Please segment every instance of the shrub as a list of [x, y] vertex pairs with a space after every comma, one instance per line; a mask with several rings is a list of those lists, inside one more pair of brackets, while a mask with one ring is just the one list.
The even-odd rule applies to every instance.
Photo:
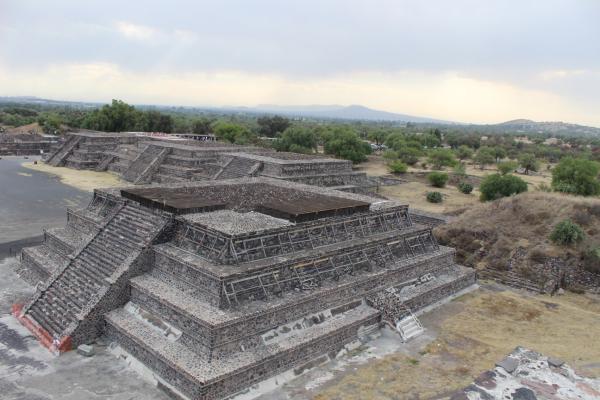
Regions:
[[427, 201], [433, 203], [441, 203], [443, 199], [442, 194], [439, 192], [428, 192], [426, 196]]
[[503, 175], [513, 172], [518, 168], [518, 163], [517, 163], [513, 161], [507, 161], [505, 162], [501, 162], [497, 164], [497, 167], [500, 173]]
[[470, 194], [472, 192], [473, 188], [473, 186], [469, 183], [465, 182], [461, 182], [458, 186], [458, 190], [462, 193], [466, 194]]
[[552, 188], [557, 191], [587, 196], [600, 194], [600, 182], [597, 177], [600, 170], [600, 164], [593, 161], [582, 159], [576, 159], [568, 157], [562, 159], [556, 167], [552, 171]]
[[418, 162], [419, 158], [423, 153], [418, 149], [413, 147], [403, 147], [397, 150], [398, 158], [403, 162], [409, 165], [414, 165]]
[[600, 274], [600, 246], [589, 249], [584, 256], [583, 265], [586, 270], [593, 273]]
[[427, 177], [428, 181], [435, 187], [443, 188], [448, 180], [448, 174], [440, 172], [432, 172], [427, 175]]
[[507, 175], [493, 174], [485, 177], [482, 182], [479, 188], [481, 195], [481, 201], [487, 201], [509, 196], [527, 191], [527, 183], [522, 179], [513, 175]]
[[398, 153], [392, 150], [387, 150], [383, 152], [383, 158], [388, 161], [393, 161], [398, 159]]
[[550, 236], [550, 239], [557, 244], [566, 245], [574, 244], [583, 240], [585, 236], [583, 231], [580, 226], [574, 223], [570, 220], [566, 219], [557, 224], [554, 229]]
[[456, 163], [456, 160], [453, 153], [450, 149], [446, 149], [438, 148], [430, 151], [429, 155], [428, 160], [432, 165], [434, 169], [440, 169], [445, 166], [453, 167]]
[[407, 172], [408, 166], [404, 163], [400, 161], [392, 161], [388, 166], [388, 167], [392, 173], [398, 174], [402, 174]]
[[453, 170], [454, 175], [458, 176], [459, 177], [464, 177], [467, 175], [466, 172], [466, 168], [464, 163], [457, 163]]

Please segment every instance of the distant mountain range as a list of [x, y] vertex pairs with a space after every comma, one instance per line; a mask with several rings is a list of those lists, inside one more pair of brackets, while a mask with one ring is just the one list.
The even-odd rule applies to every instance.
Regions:
[[471, 125], [470, 127], [494, 133], [519, 133], [528, 134], [535, 133], [539, 134], [560, 135], [583, 136], [600, 136], [600, 128], [562, 122], [558, 121], [548, 122], [538, 122], [526, 119], [517, 119], [497, 124], [489, 125]]
[[[538, 122], [526, 119], [518, 119], [496, 124], [465, 124], [431, 118], [408, 115], [377, 110], [359, 105], [344, 106], [340, 105], [320, 105], [286, 106], [265, 104], [254, 107], [227, 106], [223, 107], [197, 106], [199, 107], [146, 105], [135, 105], [142, 108], [154, 108], [160, 110], [192, 113], [201, 112], [211, 112], [221, 114], [241, 113], [246, 114], [276, 114], [291, 117], [321, 119], [384, 122], [412, 123], [430, 125], [451, 125], [457, 128], [485, 133], [509, 133], [561, 135], [586, 136], [600, 136], [600, 128], [562, 122]], [[38, 104], [52, 106], [68, 106], [84, 108], [98, 107], [102, 103], [52, 100], [28, 96], [20, 97], [0, 97], [0, 103], [8, 102]]]
[[439, 124], [452, 124], [452, 122], [429, 118], [389, 112], [372, 109], [364, 106], [358, 105], [343, 106], [339, 105], [318, 105], [296, 106], [260, 105], [256, 107], [224, 107], [221, 109], [227, 109], [255, 113], [264, 113], [311, 118], [326, 119], [360, 120], [369, 121], [390, 121]]

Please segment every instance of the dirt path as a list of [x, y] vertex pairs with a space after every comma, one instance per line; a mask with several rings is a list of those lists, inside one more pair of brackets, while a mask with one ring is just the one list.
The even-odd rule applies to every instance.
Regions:
[[21, 165], [29, 169], [38, 171], [57, 176], [64, 184], [86, 191], [91, 192], [96, 188], [102, 188], [124, 186], [124, 182], [120, 180], [118, 176], [108, 172], [100, 172], [85, 170], [79, 170], [63, 167], [54, 167], [42, 162], [35, 164], [32, 162], [26, 162]]

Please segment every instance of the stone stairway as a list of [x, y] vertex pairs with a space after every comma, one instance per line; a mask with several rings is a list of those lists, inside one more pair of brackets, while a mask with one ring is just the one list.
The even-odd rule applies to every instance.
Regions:
[[144, 150], [129, 166], [127, 170], [123, 173], [122, 178], [127, 181], [135, 184], [144, 183], [149, 183], [152, 179], [152, 175], [158, 170], [164, 159], [169, 154], [170, 149], [149, 144]]
[[257, 172], [261, 165], [261, 163], [254, 160], [244, 158], [240, 157], [233, 157], [214, 177], [213, 179], [218, 179], [218, 180], [238, 178], [248, 176], [252, 176]]
[[147, 211], [125, 204], [106, 224], [94, 238], [78, 253], [72, 256], [71, 261], [52, 275], [44, 288], [36, 294], [27, 307], [23, 309], [21, 317], [33, 319], [41, 329], [54, 339], [71, 335], [85, 315], [93, 311], [100, 299], [109, 292], [116, 275], [121, 269], [131, 264], [164, 226], [165, 220]]
[[396, 323], [396, 329], [400, 334], [404, 342], [405, 342], [421, 334], [424, 330], [423, 326], [415, 315], [411, 311], [410, 314]]
[[73, 150], [79, 143], [81, 140], [81, 136], [71, 136], [59, 149], [46, 160], [47, 163], [53, 166], [59, 166], [63, 165], [66, 160], [69, 156]]
[[101, 172], [106, 171], [110, 163], [111, 163], [115, 160], [116, 156], [112, 154], [106, 154], [102, 160], [98, 165], [95, 170], [99, 172]]

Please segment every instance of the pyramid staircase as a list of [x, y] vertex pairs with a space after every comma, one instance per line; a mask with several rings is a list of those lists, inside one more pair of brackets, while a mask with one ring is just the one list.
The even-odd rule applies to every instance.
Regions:
[[18, 306], [13, 310], [19, 319], [48, 347], [54, 346], [60, 351], [68, 351], [72, 344], [78, 344], [79, 336], [90, 337], [90, 331], [79, 334], [78, 330], [92, 330], [99, 329], [93, 325], [101, 323], [102, 306], [106, 303], [114, 300], [119, 293], [121, 277], [128, 276], [136, 260], [165, 226], [166, 220], [148, 211], [129, 205], [121, 205], [120, 209], [78, 253], [71, 256], [68, 263], [53, 273], [48, 280], [36, 293], [31, 301], [24, 307]]
[[62, 146], [46, 160], [47, 163], [53, 166], [62, 166], [73, 150], [80, 142], [83, 137], [72, 135]]

